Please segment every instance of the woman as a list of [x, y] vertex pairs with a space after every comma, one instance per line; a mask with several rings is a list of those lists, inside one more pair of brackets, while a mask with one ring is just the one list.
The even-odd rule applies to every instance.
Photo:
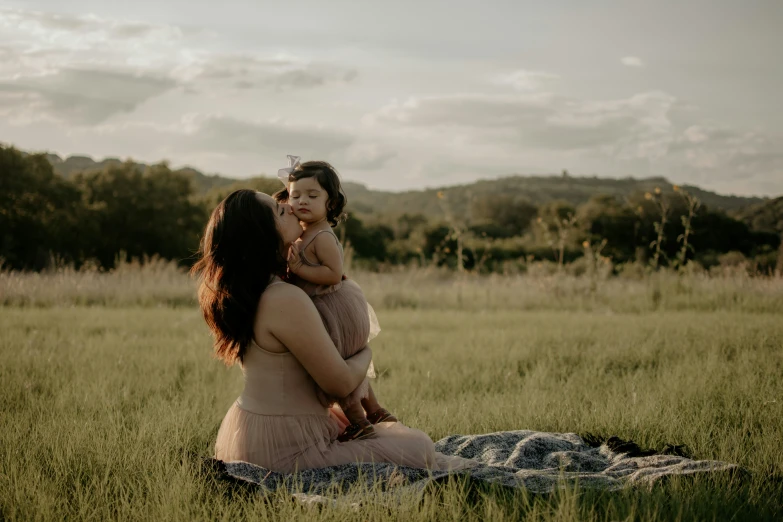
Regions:
[[301, 289], [282, 281], [289, 245], [301, 235], [302, 229], [290, 206], [278, 203], [268, 195], [248, 190], [237, 190], [215, 208], [207, 225], [200, 249], [200, 258], [192, 272], [200, 277], [199, 302], [206, 321], [213, 333], [216, 355], [229, 365], [240, 362], [245, 379], [245, 390], [223, 419], [216, 442], [216, 458], [226, 461], [247, 461], [278, 472], [285, 472], [357, 462], [386, 462], [413, 467], [436, 469], [468, 467], [473, 461], [438, 454], [427, 434], [398, 423], [376, 424], [377, 438], [340, 443], [335, 440], [343, 427], [317, 399], [316, 384], [329, 394], [339, 397], [348, 396], [364, 379], [371, 360], [369, 347], [347, 360], [341, 358], [325, 329], [313, 303]]

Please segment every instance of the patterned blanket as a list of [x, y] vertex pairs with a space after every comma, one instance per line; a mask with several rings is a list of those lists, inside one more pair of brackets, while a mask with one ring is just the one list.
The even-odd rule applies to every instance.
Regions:
[[465, 476], [482, 483], [515, 488], [524, 488], [533, 493], [544, 494], [566, 485], [607, 490], [615, 490], [632, 484], [649, 487], [667, 477], [722, 472], [745, 472], [736, 465], [717, 461], [693, 460], [684, 456], [683, 447], [669, 446], [660, 451], [644, 451], [635, 444], [613, 437], [603, 441], [593, 437], [582, 438], [574, 433], [550, 433], [522, 430], [476, 435], [452, 435], [436, 442], [436, 450], [444, 454], [473, 459], [480, 463], [476, 467], [456, 472], [435, 472], [380, 463], [351, 464], [302, 471], [294, 475], [281, 474], [244, 462], [226, 463], [213, 460], [209, 464], [221, 477], [258, 485], [262, 491], [269, 492], [284, 487], [291, 491], [302, 491], [295, 497], [302, 502], [327, 502], [325, 495], [334, 496], [334, 492], [357, 484], [386, 491], [403, 489], [423, 491], [425, 486], [455, 475]]

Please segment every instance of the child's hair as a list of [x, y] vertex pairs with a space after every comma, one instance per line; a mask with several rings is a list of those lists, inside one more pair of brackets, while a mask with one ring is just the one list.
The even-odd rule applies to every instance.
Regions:
[[[328, 162], [322, 161], [309, 161], [304, 163], [299, 164], [293, 172], [289, 175], [288, 183], [306, 178], [315, 177], [317, 181], [326, 191], [328, 196], [327, 203], [327, 220], [334, 228], [348, 216], [343, 212], [348, 200], [342, 188], [337, 172]], [[290, 196], [287, 187], [273, 194], [274, 199], [279, 202], [287, 202]]]

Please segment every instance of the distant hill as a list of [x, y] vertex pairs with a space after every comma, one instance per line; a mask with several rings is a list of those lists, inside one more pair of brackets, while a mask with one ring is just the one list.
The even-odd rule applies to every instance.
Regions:
[[[87, 156], [70, 156], [64, 159], [55, 154], [46, 154], [47, 158], [54, 168], [55, 172], [67, 178], [79, 172], [98, 170], [105, 168], [106, 166], [123, 164], [125, 162], [117, 158], [106, 158], [100, 161], [96, 161]], [[238, 180], [217, 175], [206, 175], [196, 169], [189, 167], [183, 167], [175, 171], [186, 175], [192, 179], [194, 186], [198, 192], [205, 193], [214, 188], [225, 187], [237, 182]], [[135, 163], [141, 170], [148, 166], [143, 163]]]
[[[663, 178], [652, 178], [642, 179], [626, 178], [620, 179], [589, 177], [537, 176], [512, 176], [496, 179], [478, 181], [470, 184], [396, 193], [369, 190], [365, 186], [349, 182], [345, 184], [350, 206], [362, 213], [398, 214], [409, 213], [421, 213], [425, 215], [442, 215], [442, 211], [437, 204], [437, 193], [441, 191], [452, 204], [452, 208], [467, 208], [471, 196], [478, 195], [507, 194], [525, 199], [537, 205], [555, 200], [564, 200], [576, 206], [599, 194], [607, 194], [622, 198], [641, 192], [651, 192], [658, 188], [666, 192], [672, 191], [672, 183]], [[682, 186], [690, 193], [696, 196], [708, 207], [731, 211], [766, 202], [763, 198], [720, 195], [694, 186]]]
[[783, 234], [783, 196], [778, 198], [755, 204], [738, 210], [731, 213], [734, 217], [743, 221], [753, 230]]
[[[395, 215], [420, 213], [430, 217], [442, 216], [442, 211], [437, 202], [437, 193], [442, 191], [454, 208], [465, 208], [473, 195], [509, 194], [524, 198], [537, 205], [555, 200], [564, 200], [574, 205], [582, 204], [596, 194], [608, 194], [623, 198], [634, 193], [652, 191], [657, 187], [668, 193], [673, 185], [664, 178], [648, 178], [644, 179], [626, 178], [619, 179], [590, 177], [556, 176], [517, 176], [478, 181], [470, 184], [401, 192], [388, 192], [369, 189], [364, 185], [353, 182], [343, 183], [349, 199], [349, 209], [360, 214], [378, 214]], [[760, 207], [781, 199], [771, 201], [756, 197], [743, 197], [722, 195], [693, 186], [682, 186], [686, 190], [696, 196], [707, 206], [735, 213], [745, 209]], [[71, 156], [65, 159], [53, 154], [47, 154], [48, 158], [57, 173], [69, 178], [76, 172], [105, 168], [106, 165], [123, 163], [120, 159], [112, 158], [96, 161], [86, 156]], [[246, 181], [217, 175], [206, 175], [190, 166], [176, 170], [191, 177], [195, 188], [201, 193], [206, 193], [213, 189], [224, 189], [239, 186]], [[144, 168], [146, 164], [138, 163], [139, 168]]]

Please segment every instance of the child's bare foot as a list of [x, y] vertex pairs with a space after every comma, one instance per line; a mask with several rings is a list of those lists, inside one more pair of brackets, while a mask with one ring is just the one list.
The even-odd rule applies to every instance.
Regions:
[[367, 415], [367, 419], [370, 423], [374, 425], [383, 422], [398, 422], [397, 418], [387, 410], [381, 407], [372, 413]]
[[353, 440], [359, 440], [372, 438], [376, 437], [376, 434], [372, 424], [365, 419], [357, 423], [350, 424], [338, 437], [337, 440], [341, 442], [345, 442]]

